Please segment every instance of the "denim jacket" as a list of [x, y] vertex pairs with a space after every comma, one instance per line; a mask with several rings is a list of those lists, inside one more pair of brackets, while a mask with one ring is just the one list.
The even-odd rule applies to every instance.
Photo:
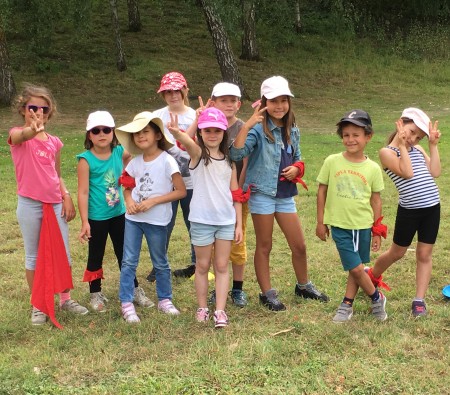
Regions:
[[[281, 128], [274, 125], [270, 118], [268, 124], [274, 136], [275, 142], [271, 142], [264, 133], [262, 124], [260, 123], [254, 126], [249, 132], [243, 148], [237, 148], [232, 145], [230, 149], [230, 156], [233, 161], [241, 160], [245, 157], [249, 156], [244, 189], [246, 190], [250, 184], [253, 184], [252, 191], [257, 191], [275, 197], [277, 192], [277, 186], [279, 175], [279, 169], [281, 158], [281, 150], [283, 146]], [[290, 136], [292, 148], [294, 151], [293, 159], [295, 163], [300, 160], [301, 154], [299, 145], [300, 139], [300, 131], [295, 125], [291, 130]]]

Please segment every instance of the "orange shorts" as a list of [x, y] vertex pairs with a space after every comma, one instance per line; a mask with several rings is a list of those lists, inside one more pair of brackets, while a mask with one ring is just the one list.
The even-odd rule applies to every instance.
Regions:
[[236, 244], [233, 240], [230, 256], [230, 260], [232, 264], [241, 265], [245, 265], [247, 261], [246, 233], [246, 229], [248, 214], [249, 213], [248, 206], [248, 202], [244, 202], [246, 203], [242, 203], [242, 226], [243, 238], [240, 244]]

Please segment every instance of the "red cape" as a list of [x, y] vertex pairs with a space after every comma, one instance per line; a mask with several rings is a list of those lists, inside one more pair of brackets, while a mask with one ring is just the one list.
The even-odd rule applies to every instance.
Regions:
[[73, 289], [72, 275], [64, 243], [55, 213], [52, 204], [43, 203], [43, 217], [41, 227], [37, 259], [31, 299], [32, 305], [50, 317], [55, 326], [61, 329], [63, 328], [55, 318], [54, 294], [59, 293], [67, 289]]

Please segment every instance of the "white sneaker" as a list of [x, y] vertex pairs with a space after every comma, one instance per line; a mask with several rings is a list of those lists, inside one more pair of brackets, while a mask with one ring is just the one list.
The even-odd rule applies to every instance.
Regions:
[[85, 307], [80, 305], [80, 304], [75, 301], [71, 299], [68, 300], [63, 303], [60, 307], [61, 310], [66, 311], [77, 314], [82, 315], [88, 314], [89, 310]]
[[31, 317], [31, 321], [32, 325], [41, 325], [45, 324], [47, 320], [47, 316], [41, 311], [38, 309], [34, 307], [32, 309]]
[[91, 295], [90, 300], [90, 304], [93, 310], [99, 312], [106, 312], [107, 308], [106, 307], [106, 302], [109, 300], [100, 292], [94, 292], [89, 295]]
[[140, 307], [144, 307], [149, 308], [154, 306], [155, 305], [145, 294], [144, 289], [140, 287], [136, 287], [134, 290], [134, 302], [136, 302]]

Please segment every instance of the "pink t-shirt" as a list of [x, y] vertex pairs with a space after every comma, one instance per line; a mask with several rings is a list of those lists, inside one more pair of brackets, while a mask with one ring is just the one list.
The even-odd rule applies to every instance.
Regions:
[[[18, 195], [46, 203], [60, 203], [62, 200], [60, 188], [60, 181], [56, 170], [55, 163], [56, 155], [64, 145], [59, 138], [46, 134], [48, 140], [44, 141], [35, 138], [16, 145], [12, 145], [10, 136], [8, 140], [14, 165], [17, 184], [17, 191]], [[12, 131], [22, 129], [22, 127], [14, 127], [9, 132], [9, 136]]]

